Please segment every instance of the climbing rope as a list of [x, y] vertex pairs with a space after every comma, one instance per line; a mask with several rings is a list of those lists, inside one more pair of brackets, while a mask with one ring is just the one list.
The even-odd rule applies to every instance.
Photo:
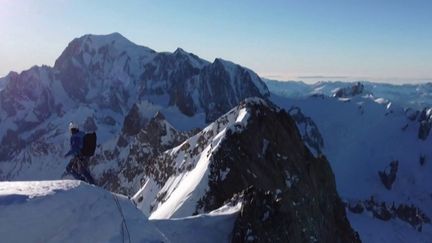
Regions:
[[114, 200], [116, 204], [122, 218], [121, 229], [122, 229], [121, 234], [122, 232], [122, 237], [123, 243], [125, 242], [124, 239], [124, 229], [126, 229], [127, 234], [128, 238], [128, 242], [131, 243], [130, 233], [129, 232], [126, 222], [126, 220], [123, 213], [121, 206], [117, 197], [115, 194], [112, 194]]

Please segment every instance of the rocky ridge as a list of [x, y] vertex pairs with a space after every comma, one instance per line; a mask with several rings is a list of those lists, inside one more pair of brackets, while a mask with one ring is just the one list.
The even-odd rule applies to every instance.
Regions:
[[[360, 240], [351, 228], [345, 214], [344, 207], [336, 191], [334, 176], [326, 159], [322, 156], [315, 158], [302, 141], [294, 121], [288, 113], [261, 99], [247, 99], [203, 130], [177, 147], [164, 153], [151, 163], [149, 169], [144, 171], [146, 184], [134, 198], [138, 206], [152, 218], [164, 218], [179, 217], [211, 211], [241, 197], [244, 205], [236, 224], [233, 235], [233, 242], [241, 242], [249, 240], [263, 242], [283, 241], [288, 242], [309, 241], [354, 242]], [[191, 184], [195, 186], [184, 189]], [[191, 182], [199, 176], [197, 181]]]

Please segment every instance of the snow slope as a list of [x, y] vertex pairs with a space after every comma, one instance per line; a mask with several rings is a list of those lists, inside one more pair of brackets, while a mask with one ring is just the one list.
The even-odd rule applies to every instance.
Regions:
[[347, 212], [347, 215], [353, 228], [360, 234], [362, 242], [369, 243], [395, 243], [416, 242], [420, 242], [424, 243], [431, 242], [432, 238], [432, 230], [430, 225], [423, 226], [423, 233], [419, 233], [416, 229], [407, 226], [406, 222], [396, 219], [397, 220], [384, 221], [380, 220], [369, 215], [361, 214], [356, 214], [351, 212]]
[[[184, 217], [193, 215], [196, 210], [197, 201], [203, 196], [208, 186], [209, 166], [211, 159], [210, 155], [218, 149], [218, 146], [224, 138], [227, 131], [234, 132], [246, 126], [249, 115], [245, 108], [237, 106], [195, 135], [176, 147], [165, 152], [159, 159], [163, 163], [167, 163], [172, 160], [172, 164], [167, 164], [160, 168], [156, 167], [152, 170], [159, 170], [164, 175], [161, 181], [158, 176], [149, 175], [142, 179], [146, 182], [133, 198], [141, 210], [152, 219], [165, 219], [175, 217]], [[244, 102], [265, 102], [264, 100], [251, 98]], [[171, 175], [167, 175], [168, 171], [174, 171]]]
[[9, 243], [20, 242], [130, 242], [159, 242], [210, 242], [229, 242], [234, 223], [241, 204], [223, 207], [207, 214], [196, 215], [192, 217], [153, 221], [146, 218], [129, 199], [121, 195], [110, 193], [100, 188], [75, 180], [58, 181], [1, 182], [0, 183], [0, 241]]
[[203, 214], [181, 218], [151, 220], [157, 227], [161, 229], [166, 236], [176, 242], [200, 243], [209, 242], [231, 242], [231, 234], [234, 227], [234, 224], [241, 206], [240, 202], [239, 204], [232, 206], [224, 206], [207, 214]]
[[[119, 242], [128, 241], [129, 235], [132, 242], [168, 242], [167, 238], [135, 208], [129, 200], [123, 196], [112, 194], [102, 189], [74, 180], [60, 181], [18, 182], [0, 182], [0, 189], [0, 233], [2, 242]], [[127, 228], [123, 225], [123, 218], [122, 213], [126, 222]]]
[[[373, 197], [380, 205], [383, 201], [387, 205], [414, 205], [428, 216], [432, 217], [432, 193], [430, 185], [432, 184], [432, 139], [430, 135], [425, 141], [418, 139], [419, 122], [408, 119], [403, 107], [368, 96], [363, 97], [359, 96], [341, 99], [323, 96], [296, 98], [287, 98], [273, 94], [271, 99], [278, 105], [288, 110], [292, 107], [298, 107], [316, 123], [324, 141], [322, 152], [328, 159], [334, 172], [338, 191], [342, 199], [349, 203], [367, 200]], [[393, 239], [400, 239], [396, 242], [404, 242], [408, 239], [413, 239], [417, 242], [425, 242], [421, 239], [432, 239], [432, 229], [430, 224], [424, 224], [422, 232], [418, 232], [406, 222], [396, 219], [384, 222], [370, 216], [370, 212], [364, 212], [360, 215], [350, 214], [349, 217], [354, 229], [360, 231], [360, 236], [368, 242], [389, 242]], [[377, 173], [386, 169], [393, 160], [399, 161], [399, 167], [396, 178], [391, 190], [386, 189]], [[426, 157], [426, 163], [421, 166], [420, 161], [421, 156]], [[393, 237], [396, 232], [403, 236]], [[370, 225], [381, 225], [384, 227], [375, 227]], [[387, 234], [381, 231], [387, 230]]]

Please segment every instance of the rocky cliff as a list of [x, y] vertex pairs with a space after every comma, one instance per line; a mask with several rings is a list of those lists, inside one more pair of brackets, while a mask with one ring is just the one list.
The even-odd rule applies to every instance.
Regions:
[[258, 242], [355, 242], [360, 240], [351, 227], [346, 217], [344, 207], [336, 191], [334, 176], [327, 160], [322, 156], [315, 158], [304, 144], [294, 121], [286, 112], [261, 99], [248, 99], [197, 134], [175, 148], [167, 151], [149, 163], [144, 172], [146, 185], [134, 198], [140, 208], [152, 218], [162, 218], [179, 217], [211, 211], [233, 201], [243, 201], [243, 208], [238, 218], [233, 231], [233, 242], [242, 242], [250, 240]]

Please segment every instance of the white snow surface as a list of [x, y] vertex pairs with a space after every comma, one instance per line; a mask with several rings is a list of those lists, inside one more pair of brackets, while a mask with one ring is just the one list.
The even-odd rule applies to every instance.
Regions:
[[56, 181], [1, 182], [0, 183], [0, 230], [1, 242], [103, 242], [129, 242], [129, 237], [131, 242], [215, 242], [230, 242], [231, 232], [241, 204], [233, 205], [226, 205], [212, 212], [191, 217], [155, 221], [149, 220], [141, 213], [129, 199], [121, 195], [113, 194], [102, 189], [76, 180], [60, 180]]
[[369, 243], [395, 243], [416, 242], [420, 242], [424, 243], [431, 242], [432, 236], [432, 226], [427, 224], [423, 226], [423, 232], [419, 232], [415, 229], [411, 227], [407, 227], [406, 222], [396, 219], [388, 221], [384, 221], [374, 218], [370, 215], [365, 213], [361, 214], [357, 214], [347, 211], [347, 215], [352, 227], [358, 232], [361, 237], [362, 242]]
[[207, 214], [203, 214], [181, 218], [151, 220], [156, 226], [163, 230], [163, 231], [168, 238], [172, 239], [176, 242], [200, 243], [209, 242], [231, 242], [231, 235], [237, 215], [241, 208], [241, 203], [234, 205], [225, 205]]
[[[74, 180], [58, 181], [18, 182], [0, 182], [0, 233], [2, 242], [120, 242], [127, 241], [130, 235], [131, 242], [168, 242], [167, 238], [138, 210], [134, 206], [126, 197], [109, 193], [102, 189]], [[126, 229], [122, 224], [123, 218], [123, 213], [129, 233], [128, 237]], [[115, 198], [119, 201], [118, 207]]]

